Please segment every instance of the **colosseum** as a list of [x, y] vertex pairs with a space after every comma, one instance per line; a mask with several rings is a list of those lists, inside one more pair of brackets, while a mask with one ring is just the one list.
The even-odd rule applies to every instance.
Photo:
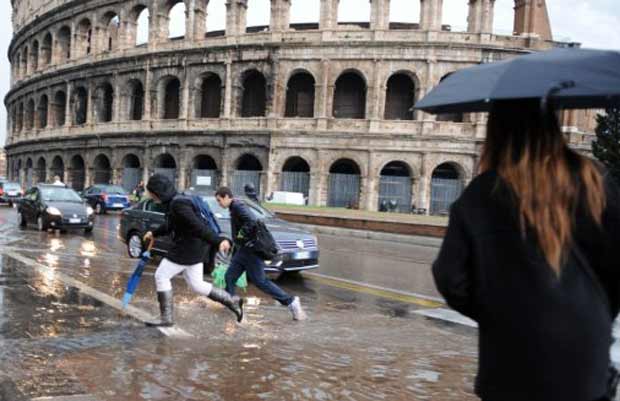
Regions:
[[[339, 18], [339, 0], [271, 0], [269, 26], [247, 26], [248, 16], [254, 11], [249, 0], [12, 0], [14, 34], [8, 54], [12, 67], [11, 88], [4, 101], [8, 110], [7, 175], [27, 186], [59, 176], [76, 190], [95, 183], [115, 183], [130, 189], [156, 171], [172, 176], [179, 187], [228, 185], [238, 192], [247, 183], [253, 183], [263, 197], [277, 190], [304, 192], [310, 205], [378, 210], [388, 201], [402, 212], [443, 213], [473, 176], [485, 130], [485, 114], [432, 115], [413, 110], [414, 103], [449, 73], [464, 67], [554, 47], [578, 44], [553, 42], [545, 1], [515, 0], [513, 34], [501, 35], [492, 32], [495, 0], [460, 0], [468, 6], [467, 27], [462, 33], [442, 23], [443, 0], [419, 0], [419, 24], [390, 20], [390, 0], [359, 0], [359, 7], [369, 7], [368, 21], [347, 22]], [[563, 128], [572, 146], [587, 152], [592, 138], [592, 116], [582, 110], [561, 114]], [[315, 23], [290, 23], [291, 4], [302, 1], [320, 8]], [[209, 9], [217, 2], [225, 3], [225, 29], [210, 30]], [[171, 14], [183, 10], [182, 36], [172, 32]], [[142, 40], [138, 34], [141, 29], [148, 33]]]

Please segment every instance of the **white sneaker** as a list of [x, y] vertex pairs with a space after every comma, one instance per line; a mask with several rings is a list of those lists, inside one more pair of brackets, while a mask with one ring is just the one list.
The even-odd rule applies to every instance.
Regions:
[[301, 306], [300, 300], [299, 297], [294, 297], [293, 301], [288, 307], [292, 314], [293, 320], [299, 321], [306, 320], [307, 316], [303, 310]]

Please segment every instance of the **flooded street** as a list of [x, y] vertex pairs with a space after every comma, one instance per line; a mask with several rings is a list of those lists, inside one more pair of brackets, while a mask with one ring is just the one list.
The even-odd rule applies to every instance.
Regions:
[[124, 244], [115, 237], [119, 215], [99, 216], [94, 233], [86, 237], [82, 232], [40, 233], [33, 228], [17, 229], [14, 209], [0, 208], [0, 400], [381, 400], [476, 400], [472, 392], [476, 361], [476, 329], [469, 326], [425, 317], [418, 313], [445, 311], [432, 284], [429, 267], [438, 248], [432, 247], [323, 236], [319, 237], [322, 253], [320, 270], [277, 279], [282, 288], [300, 296], [310, 318], [303, 322], [291, 322], [289, 311], [249, 286], [245, 321], [240, 325], [221, 306], [190, 292], [182, 278], [174, 279], [176, 329], [168, 330], [147, 329], [142, 322], [158, 313], [153, 277], [157, 260], [149, 265], [128, 311], [122, 311], [119, 304], [128, 278], [137, 262], [128, 258]]

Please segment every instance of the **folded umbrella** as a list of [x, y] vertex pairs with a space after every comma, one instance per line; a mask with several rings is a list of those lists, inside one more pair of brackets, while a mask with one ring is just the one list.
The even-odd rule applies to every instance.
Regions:
[[150, 250], [152, 249], [155, 240], [151, 240], [145, 252], [143, 252], [137, 265], [132, 275], [129, 280], [127, 285], [127, 289], [123, 297], [122, 305], [125, 309], [132, 298], [134, 293], [138, 286], [141, 279], [142, 274], [146, 265], [151, 258]]
[[620, 104], [620, 52], [612, 51], [572, 48], [561, 48], [519, 56], [507, 60], [475, 66], [456, 71], [444, 79], [421, 100], [414, 107], [433, 114], [442, 113], [483, 112], [491, 110], [492, 102], [510, 100], [540, 100], [545, 106], [548, 101], [555, 109], [588, 108], [603, 108]]

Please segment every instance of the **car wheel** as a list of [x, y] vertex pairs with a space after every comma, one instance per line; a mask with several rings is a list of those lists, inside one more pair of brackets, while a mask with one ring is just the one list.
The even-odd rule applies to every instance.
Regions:
[[25, 226], [26, 228], [27, 222], [23, 214], [23, 213], [24, 212], [18, 211], [17, 216], [17, 222], [18, 226], [24, 228]]
[[99, 215], [103, 213], [103, 207], [101, 203], [96, 203], [95, 208], [95, 212], [98, 216]]
[[129, 237], [127, 243], [127, 247], [128, 253], [131, 258], [138, 258], [142, 255], [143, 251], [143, 244], [142, 239], [137, 232], [133, 232]]
[[85, 234], [91, 234], [93, 231], [94, 227], [88, 227], [84, 229]]
[[42, 214], [37, 217], [37, 227], [39, 231], [47, 231], [47, 225]]

